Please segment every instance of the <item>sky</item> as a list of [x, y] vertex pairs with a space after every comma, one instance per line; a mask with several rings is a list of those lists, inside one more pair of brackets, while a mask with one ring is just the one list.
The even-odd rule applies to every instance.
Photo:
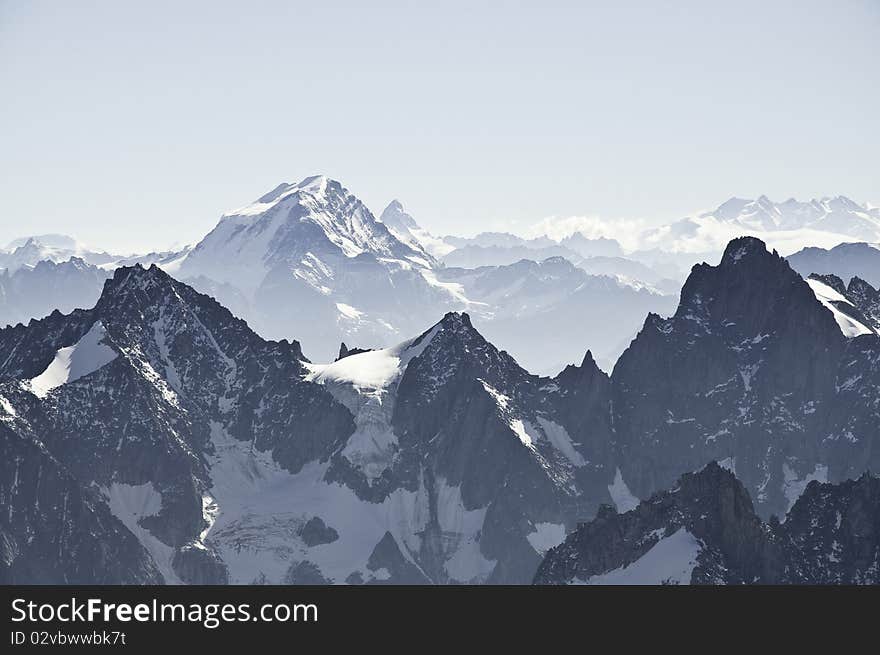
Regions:
[[546, 217], [586, 216], [660, 223], [712, 208], [731, 196], [805, 199], [840, 194], [877, 205], [880, 195], [880, 0], [678, 2], [456, 2], [259, 2], [44, 2], [37, 0], [0, 0], [0, 244], [31, 233], [69, 233], [92, 246], [134, 252], [197, 241], [229, 210], [246, 204], [280, 184], [321, 172], [341, 181], [377, 214], [396, 197], [423, 226], [438, 234], [502, 230], [521, 232]]

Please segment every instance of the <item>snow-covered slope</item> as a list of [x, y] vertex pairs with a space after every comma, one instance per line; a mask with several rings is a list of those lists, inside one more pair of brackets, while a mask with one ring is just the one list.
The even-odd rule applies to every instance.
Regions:
[[875, 330], [870, 326], [869, 322], [863, 319], [850, 300], [843, 294], [818, 277], [809, 277], [807, 282], [816, 297], [833, 315], [844, 336], [852, 338], [864, 334], [876, 334]]
[[53, 360], [44, 371], [29, 382], [34, 394], [41, 398], [45, 398], [50, 391], [60, 386], [77, 380], [97, 370], [116, 359], [117, 352], [103, 342], [108, 337], [102, 322], [97, 321], [81, 339], [75, 345], [62, 348], [57, 351]]

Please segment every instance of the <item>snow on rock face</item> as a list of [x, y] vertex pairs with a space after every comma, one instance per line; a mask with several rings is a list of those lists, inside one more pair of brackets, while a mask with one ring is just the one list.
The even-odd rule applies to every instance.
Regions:
[[506, 420], [512, 432], [517, 436], [524, 446], [537, 453], [539, 444], [543, 443], [548, 444], [561, 453], [575, 467], [585, 466], [587, 463], [583, 456], [576, 450], [572, 441], [565, 428], [544, 416], [536, 415], [533, 421], [520, 418], [513, 413], [512, 400], [484, 380], [480, 380], [484, 389], [494, 400], [500, 416]]
[[318, 175], [306, 178], [300, 182], [291, 184], [283, 183], [250, 205], [232, 211], [227, 215], [234, 216], [252, 216], [262, 214], [276, 206], [287, 198], [299, 192], [305, 193], [322, 200], [326, 192], [328, 179], [326, 176]]
[[650, 585], [673, 584], [689, 584], [699, 555], [702, 550], [702, 544], [686, 528], [681, 528], [671, 535], [661, 538], [650, 550], [637, 560], [626, 566], [580, 581], [581, 584], [596, 585]]
[[430, 332], [423, 336], [405, 341], [394, 347], [351, 355], [328, 365], [310, 365], [311, 373], [306, 379], [314, 382], [325, 384], [333, 382], [340, 383], [347, 383], [362, 391], [381, 392], [397, 380], [411, 360], [419, 355], [429, 344], [439, 328], [435, 326]]
[[842, 333], [849, 338], [865, 334], [872, 334], [875, 332], [855, 319], [845, 314], [835, 304], [842, 303], [852, 306], [852, 304], [848, 299], [828, 285], [816, 279], [808, 278], [807, 282], [819, 302], [825, 307], [831, 311]]
[[575, 448], [570, 436], [564, 427], [542, 416], [538, 416], [537, 420], [549, 442], [567, 458], [574, 466], [579, 467], [584, 466], [588, 463], [584, 458]]
[[369, 480], [377, 479], [391, 462], [397, 442], [391, 423], [395, 400], [394, 387], [404, 372], [408, 363], [427, 347], [438, 330], [436, 325], [431, 331], [419, 338], [408, 340], [391, 348], [350, 355], [328, 365], [306, 365], [311, 370], [306, 379], [324, 385], [332, 395], [352, 412], [356, 427], [341, 454], [350, 462], [359, 468]]
[[622, 476], [621, 469], [617, 468], [614, 480], [612, 484], [607, 486], [612, 499], [619, 513], [627, 512], [637, 507], [639, 503], [639, 499], [632, 494]]
[[437, 486], [437, 519], [441, 533], [452, 537], [446, 545], [444, 569], [451, 579], [459, 582], [476, 584], [485, 581], [492, 572], [496, 562], [488, 559], [482, 554], [480, 547], [480, 537], [484, 524], [487, 508], [466, 509], [461, 494], [461, 488], [448, 485], [444, 480], [440, 479]]
[[0, 417], [0, 420], [9, 419], [13, 419], [17, 417], [17, 413], [13, 406], [7, 398], [3, 396], [0, 396], [0, 407], [4, 412], [6, 416]]
[[535, 530], [526, 536], [527, 539], [536, 552], [542, 555], [552, 548], [562, 543], [566, 536], [565, 525], [545, 522], [535, 524]]
[[[217, 550], [228, 567], [230, 583], [245, 584], [260, 581], [284, 583], [293, 565], [309, 562], [326, 582], [341, 584], [354, 579], [365, 581], [388, 579], [389, 571], [369, 568], [370, 555], [388, 532], [408, 565], [419, 569], [417, 557], [431, 513], [428, 494], [423, 485], [413, 491], [397, 488], [380, 503], [362, 499], [346, 485], [326, 481], [327, 463], [312, 462], [295, 475], [278, 467], [269, 454], [251, 449], [250, 444], [230, 438], [218, 424], [213, 424], [212, 435], [215, 451], [211, 464], [213, 515], [213, 524], [205, 539], [208, 545]], [[444, 550], [445, 568], [450, 578], [463, 582], [483, 582], [491, 573], [495, 564], [480, 553], [479, 538], [487, 509], [466, 509], [461, 498], [461, 490], [438, 479], [435, 507], [437, 521], [445, 540]], [[310, 545], [302, 537], [304, 526], [316, 516], [337, 534], [335, 539]]]
[[815, 480], [821, 483], [826, 483], [828, 480], [828, 465], [817, 464], [813, 472], [806, 475], [803, 479], [799, 479], [797, 474], [786, 462], [783, 466], [784, 481], [783, 482], [783, 492], [788, 503], [787, 512], [792, 508], [797, 500], [804, 492], [807, 486], [811, 481]]
[[337, 310], [339, 311], [340, 315], [348, 319], [355, 320], [359, 319], [364, 313], [351, 306], [347, 304], [343, 303], [336, 303]]
[[141, 519], [157, 515], [162, 508], [162, 497], [150, 481], [140, 485], [131, 485], [114, 482], [108, 487], [101, 489], [112, 514], [122, 522], [135, 536], [150, 554], [168, 584], [179, 584], [182, 582], [172, 568], [174, 549], [161, 541], [140, 524]]
[[35, 395], [41, 398], [45, 397], [51, 390], [90, 374], [116, 359], [117, 352], [105, 343], [106, 331], [102, 323], [98, 320], [88, 332], [75, 345], [59, 349], [53, 360], [44, 372], [31, 380], [31, 387]]

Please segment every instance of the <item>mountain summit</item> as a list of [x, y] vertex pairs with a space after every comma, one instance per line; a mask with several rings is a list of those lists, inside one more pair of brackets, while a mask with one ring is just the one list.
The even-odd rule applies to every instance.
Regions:
[[178, 276], [200, 285], [230, 306], [244, 306], [256, 329], [267, 336], [281, 338], [294, 334], [309, 346], [317, 359], [330, 359], [341, 340], [367, 345], [388, 345], [429, 322], [439, 311], [461, 307], [461, 299], [451, 286], [438, 282], [433, 272], [434, 261], [416, 241], [402, 241], [357, 198], [339, 182], [320, 174], [293, 184], [283, 183], [251, 204], [224, 215], [216, 227], [189, 254], [179, 267]]
[[[251, 204], [225, 214], [215, 229], [198, 244], [183, 264], [181, 270], [182, 275], [204, 274], [217, 281], [235, 284], [245, 291], [253, 291], [277, 265], [288, 265], [294, 274], [320, 291], [330, 278], [321, 258], [354, 258], [364, 254], [401, 260], [420, 259], [420, 253], [397, 239], [372, 214], [365, 205], [338, 182], [323, 175], [307, 177], [299, 183], [280, 185]], [[417, 265], [427, 265], [422, 260]]]
[[[643, 498], [674, 483], [678, 475], [714, 459], [735, 470], [762, 516], [783, 515], [809, 480], [841, 480], [877, 466], [870, 444], [876, 443], [876, 431], [866, 427], [877, 418], [873, 406], [860, 401], [876, 391], [878, 338], [870, 329], [852, 330], [856, 306], [820, 279], [803, 280], [776, 252], [768, 252], [763, 242], [750, 236], [730, 241], [719, 265], [697, 264], [682, 289], [679, 307], [669, 320], [650, 314], [641, 332], [617, 362], [612, 377], [614, 390], [613, 417], [623, 476], [636, 495]], [[863, 292], [867, 312], [871, 293]]]

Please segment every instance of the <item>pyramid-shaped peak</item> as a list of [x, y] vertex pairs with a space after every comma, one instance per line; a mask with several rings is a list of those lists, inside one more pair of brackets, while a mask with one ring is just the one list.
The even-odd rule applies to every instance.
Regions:
[[880, 288], [876, 289], [868, 282], [857, 276], [853, 276], [850, 280], [847, 286], [847, 292], [852, 293], [865, 294], [863, 293], [876, 294], [880, 293]]
[[455, 331], [470, 330], [474, 330], [472, 323], [468, 314], [464, 312], [448, 312], [438, 324], [441, 328]]
[[395, 199], [384, 209], [379, 219], [383, 223], [392, 229], [417, 229], [419, 226], [412, 216], [406, 212], [402, 204], [399, 200]]
[[588, 384], [597, 377], [608, 379], [608, 375], [598, 367], [591, 350], [587, 350], [585, 355], [580, 365], [568, 364], [555, 378], [556, 382], [566, 387]]

